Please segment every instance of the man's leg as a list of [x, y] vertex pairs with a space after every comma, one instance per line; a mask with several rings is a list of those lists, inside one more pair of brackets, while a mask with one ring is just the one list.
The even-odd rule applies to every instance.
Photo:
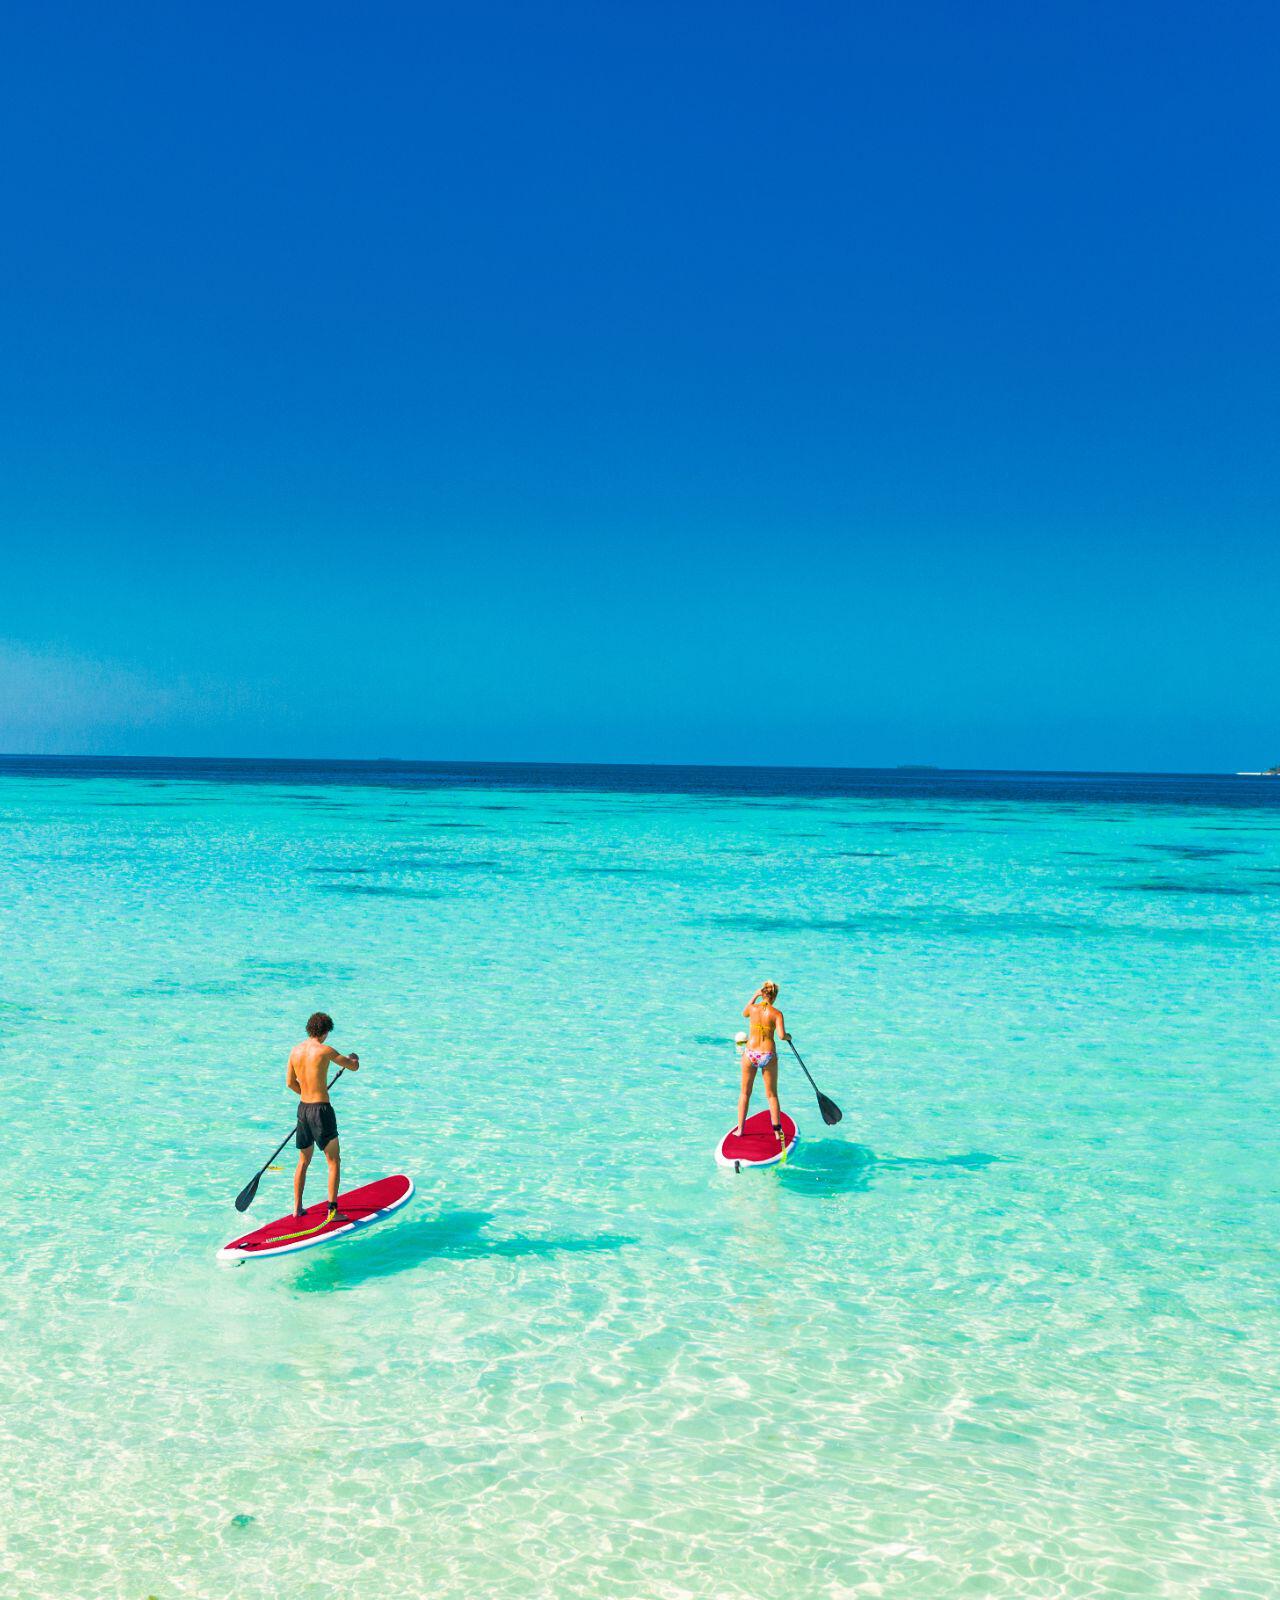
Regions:
[[313, 1147], [307, 1147], [299, 1152], [299, 1158], [294, 1179], [294, 1216], [300, 1216], [303, 1211], [302, 1199], [306, 1177], [307, 1170], [313, 1154]]
[[340, 1141], [335, 1137], [325, 1147], [324, 1151], [328, 1165], [328, 1203], [331, 1209], [336, 1206], [339, 1189], [340, 1175]]

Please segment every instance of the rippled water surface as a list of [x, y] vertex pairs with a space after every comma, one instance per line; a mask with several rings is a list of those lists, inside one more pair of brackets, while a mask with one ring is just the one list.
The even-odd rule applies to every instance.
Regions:
[[[0, 1296], [0, 1391], [7, 1470], [0, 1479], [0, 1568], [16, 1596], [292, 1597], [674, 1600], [906, 1597], [1260, 1596], [1280, 1594], [1275, 1463], [1280, 1446], [1275, 1025], [1280, 915], [1280, 782], [1196, 780], [142, 765], [0, 762], [0, 1061], [12, 1188]], [[403, 1217], [346, 1244], [232, 1271], [214, 1266], [214, 1250], [242, 1228], [231, 1200], [291, 1121], [284, 1058], [317, 1006], [367, 1068], [335, 1090], [349, 1183], [407, 1170], [420, 1191]], [[751, 986], [771, 974], [805, 1060], [846, 1117], [828, 1130], [792, 1061], [781, 1085], [802, 1141], [788, 1170], [733, 1177], [710, 1156], [735, 1107], [734, 1033]], [[286, 1210], [289, 1168], [265, 1177], [252, 1219]]]

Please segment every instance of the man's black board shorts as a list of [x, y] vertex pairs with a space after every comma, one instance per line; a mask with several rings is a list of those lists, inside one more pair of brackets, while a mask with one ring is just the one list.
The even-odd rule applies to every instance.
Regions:
[[329, 1142], [338, 1136], [336, 1116], [331, 1103], [303, 1103], [299, 1105], [296, 1136], [296, 1147], [300, 1150], [306, 1150], [317, 1144], [323, 1150]]

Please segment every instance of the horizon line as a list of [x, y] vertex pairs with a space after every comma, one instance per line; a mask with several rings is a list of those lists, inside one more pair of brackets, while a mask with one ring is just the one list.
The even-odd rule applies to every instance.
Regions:
[[1009, 776], [1174, 777], [1268, 776], [1267, 771], [1110, 769], [1104, 768], [948, 767], [924, 763], [898, 763], [887, 766], [875, 766], [722, 762], [631, 761], [412, 757], [256, 756], [213, 754], [196, 755], [138, 754], [129, 755], [76, 752], [38, 753], [0, 752], [0, 761], [57, 762], [75, 761], [133, 763], [160, 762], [197, 764], [202, 762], [265, 763], [306, 766], [477, 767], [508, 768], [618, 769], [644, 771], [682, 771], [856, 773], [891, 773], [969, 776], [985, 774]]

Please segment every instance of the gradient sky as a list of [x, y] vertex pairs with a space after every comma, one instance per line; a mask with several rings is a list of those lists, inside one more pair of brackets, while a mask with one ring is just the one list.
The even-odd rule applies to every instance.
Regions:
[[60, 5], [6, 5], [0, 25], [0, 140], [6, 156], [0, 287], [0, 750], [1218, 770], [1280, 761], [1276, 600], [1280, 590], [1280, 129], [1275, 98], [1280, 16], [1270, 4], [552, 4]]

